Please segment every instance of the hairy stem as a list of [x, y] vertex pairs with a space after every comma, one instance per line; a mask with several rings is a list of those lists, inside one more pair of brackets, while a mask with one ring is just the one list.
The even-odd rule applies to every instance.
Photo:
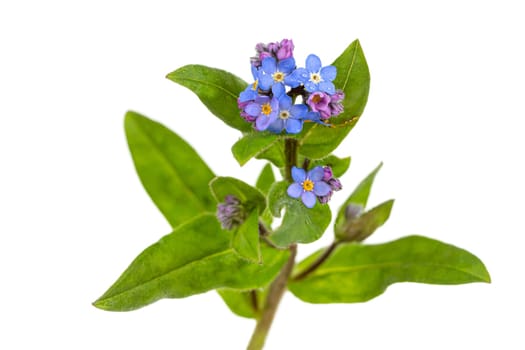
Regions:
[[304, 278], [314, 271], [329, 257], [340, 242], [336, 241], [334, 241], [312, 264], [300, 273], [298, 275], [294, 276], [293, 280], [300, 280]]
[[262, 350], [269, 331], [276, 313], [277, 309], [286, 289], [287, 283], [295, 263], [295, 258], [297, 250], [296, 244], [289, 247], [290, 252], [290, 256], [286, 264], [277, 277], [270, 286], [265, 305], [259, 318], [247, 348], [247, 350]]
[[285, 140], [285, 153], [286, 161], [285, 172], [286, 180], [290, 182], [294, 182], [291, 176], [291, 170], [293, 166], [296, 166], [297, 162], [297, 146], [298, 148], [297, 139], [287, 138]]

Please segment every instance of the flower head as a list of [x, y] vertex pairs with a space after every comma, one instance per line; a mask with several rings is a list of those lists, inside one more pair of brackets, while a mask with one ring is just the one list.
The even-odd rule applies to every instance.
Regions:
[[279, 108], [278, 117], [273, 123], [269, 125], [268, 130], [275, 133], [279, 133], [283, 130], [290, 134], [294, 134], [298, 133], [302, 130], [303, 124], [303, 117], [307, 114], [308, 110], [307, 106], [303, 104], [293, 104], [291, 97], [284, 93], [279, 97]]
[[336, 67], [331, 65], [322, 67], [321, 61], [319, 57], [311, 53], [306, 60], [306, 68], [297, 69], [294, 74], [304, 84], [305, 90], [311, 93], [318, 91], [324, 92], [332, 96], [335, 92], [335, 87], [332, 81], [335, 79], [337, 72]]
[[316, 202], [317, 197], [327, 195], [330, 191], [330, 187], [327, 183], [323, 181], [324, 171], [322, 167], [318, 166], [307, 172], [303, 169], [294, 166], [291, 171], [292, 178], [294, 182], [288, 187], [287, 192], [290, 197], [294, 198], [298, 198], [300, 197], [304, 205], [308, 208], [313, 208]]
[[265, 91], [270, 90], [274, 84], [287, 85], [292, 87], [296, 87], [300, 85], [300, 81], [295, 76], [291, 74], [295, 68], [295, 61], [293, 57], [278, 61], [273, 57], [268, 57], [262, 60], [262, 65], [259, 71], [258, 79], [259, 79], [260, 88]]
[[222, 227], [229, 230], [233, 229], [237, 227], [244, 222], [246, 214], [240, 200], [236, 197], [232, 195], [225, 196], [224, 202], [218, 204], [217, 209], [217, 217], [220, 222]]
[[248, 103], [244, 110], [248, 117], [254, 118], [255, 122], [255, 126], [256, 130], [261, 131], [266, 130], [270, 124], [274, 122], [278, 115], [279, 107], [279, 103], [277, 97], [271, 97], [263, 95], [258, 95], [253, 102]]

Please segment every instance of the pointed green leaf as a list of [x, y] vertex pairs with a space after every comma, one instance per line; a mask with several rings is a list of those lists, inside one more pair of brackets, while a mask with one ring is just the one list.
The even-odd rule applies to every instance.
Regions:
[[217, 202], [223, 202], [226, 196], [233, 195], [241, 201], [245, 209], [249, 211], [256, 207], [257, 207], [261, 213], [266, 207], [266, 201], [264, 195], [257, 189], [242, 181], [232, 177], [215, 177], [210, 183], [211, 191]]
[[357, 122], [364, 110], [368, 97], [370, 82], [370, 76], [367, 63], [359, 41], [355, 40], [347, 48], [332, 64], [337, 68], [337, 75], [334, 81], [335, 88], [343, 90], [345, 97], [343, 102], [344, 110], [339, 116], [330, 119], [331, 128], [316, 124], [302, 133], [300, 153], [312, 159], [317, 159], [322, 158], [332, 152], [340, 144]]
[[226, 71], [199, 65], [186, 65], [168, 74], [167, 78], [193, 91], [208, 109], [216, 116], [228, 125], [243, 132], [247, 132], [252, 130], [252, 125], [244, 120], [241, 116], [237, 103], [237, 99], [242, 91], [249, 85], [238, 77]]
[[276, 182], [274, 174], [272, 168], [271, 164], [266, 164], [262, 170], [258, 178], [256, 183], [256, 187], [264, 194], [268, 194], [270, 187]]
[[213, 173], [192, 147], [176, 134], [164, 126], [137, 113], [129, 111], [125, 117], [125, 129], [129, 147], [137, 173], [145, 189], [155, 204], [173, 227], [205, 212], [215, 211], [215, 203], [207, 185], [215, 177]]
[[268, 197], [269, 208], [274, 216], [280, 217], [282, 208], [287, 208], [282, 221], [281, 226], [276, 229], [270, 237], [271, 241], [276, 245], [280, 247], [287, 247], [294, 243], [310, 243], [320, 238], [331, 221], [331, 212], [328, 206], [318, 203], [311, 209], [304, 206], [300, 199], [296, 199], [292, 198], [287, 195], [287, 189], [290, 184], [284, 181], [273, 184]]
[[[350, 157], [343, 158], [339, 158], [334, 155], [330, 155], [324, 158], [315, 160], [310, 163], [310, 168], [317, 166], [330, 166], [335, 177], [339, 177], [343, 175], [348, 169], [350, 165], [351, 159]], [[299, 157], [299, 164], [301, 164], [304, 157]]]
[[345, 241], [355, 241], [360, 242], [366, 239], [387, 221], [390, 215], [394, 200], [389, 200], [377, 206], [345, 224], [341, 232], [336, 231], [335, 234], [338, 239]]
[[273, 280], [288, 258], [288, 252], [274, 249], [266, 245], [262, 246], [263, 265], [249, 263], [237, 255], [231, 247], [232, 232], [221, 229], [215, 216], [208, 214], [199, 217], [178, 227], [174, 231], [144, 250], [131, 264], [120, 277], [94, 304], [98, 308], [113, 311], [125, 311], [137, 309], [163, 298], [181, 298], [219, 288], [231, 288], [243, 290], [249, 290], [263, 287]]
[[241, 166], [245, 164], [252, 158], [258, 156], [269, 148], [274, 144], [278, 142], [279, 138], [275, 134], [271, 134], [266, 132], [253, 132], [245, 135], [235, 143], [232, 147], [232, 152], [235, 158]]
[[239, 316], [249, 318], [257, 319], [259, 316], [265, 305], [265, 301], [268, 293], [268, 287], [249, 291], [240, 291], [229, 289], [224, 289], [218, 290], [218, 292], [232, 312]]
[[381, 162], [356, 188], [353, 192], [341, 207], [338, 212], [334, 226], [334, 230], [338, 235], [345, 230], [344, 226], [346, 221], [345, 217], [345, 213], [346, 207], [350, 204], [358, 205], [364, 208], [366, 207], [371, 188], [374, 181], [376, 175], [382, 166]]
[[274, 143], [269, 147], [259, 154], [254, 157], [260, 159], [268, 160], [277, 167], [280, 168], [284, 167], [285, 163], [284, 147], [283, 142], [279, 141]]
[[232, 245], [233, 250], [241, 257], [253, 263], [261, 263], [261, 254], [259, 240], [259, 218], [257, 210], [253, 210], [245, 221], [233, 232]]
[[[390, 284], [401, 282], [413, 282], [433, 284], [461, 284], [475, 282], [490, 282], [490, 276], [481, 260], [467, 251], [439, 241], [420, 236], [409, 236], [392, 242], [376, 245], [366, 245], [354, 243], [347, 243], [339, 245], [330, 257], [314, 271], [303, 279], [292, 281], [288, 284], [290, 291], [303, 301], [314, 303], [344, 303], [363, 302], [373, 298], [383, 293]], [[318, 258], [323, 251], [319, 251], [298, 264], [296, 271], [300, 272]]]

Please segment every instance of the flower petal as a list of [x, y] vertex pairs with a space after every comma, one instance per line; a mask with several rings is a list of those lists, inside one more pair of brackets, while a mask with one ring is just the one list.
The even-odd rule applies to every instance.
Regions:
[[269, 91], [273, 84], [273, 79], [270, 75], [264, 74], [260, 74], [258, 79], [259, 85], [258, 85], [261, 90]]
[[295, 182], [300, 183], [302, 183], [306, 178], [306, 173], [304, 169], [293, 166], [291, 172], [292, 178]]
[[330, 186], [326, 183], [322, 181], [316, 181], [318, 182], [314, 182], [314, 187], [313, 192], [314, 192], [316, 196], [324, 196], [328, 194], [331, 190]]
[[306, 105], [302, 104], [298, 104], [292, 106], [289, 111], [290, 111], [291, 118], [298, 119], [302, 119], [308, 112], [308, 108]]
[[318, 88], [321, 91], [325, 92], [330, 95], [333, 95], [335, 92], [335, 87], [333, 83], [331, 82], [323, 81], [319, 83]]
[[309, 78], [310, 76], [308, 71], [304, 68], [298, 68], [285, 78], [285, 82], [287, 77], [289, 77], [297, 80], [302, 83], [306, 82]]
[[272, 121], [271, 118], [265, 115], [260, 115], [256, 120], [256, 121], [255, 125], [257, 130], [260, 131], [266, 130], [269, 125]]
[[291, 97], [285, 94], [279, 98], [279, 109], [282, 110], [289, 110], [292, 106], [292, 101]]
[[270, 74], [272, 74], [276, 72], [277, 68], [276, 59], [273, 57], [268, 57], [262, 60], [262, 69], [265, 73]]
[[329, 65], [331, 66], [327, 66], [323, 67], [320, 71], [320, 74], [323, 80], [326, 81], [333, 81], [335, 78], [337, 74], [337, 70], [335, 66], [333, 66]]
[[314, 182], [321, 181], [324, 176], [324, 171], [323, 167], [319, 166], [316, 166], [308, 172], [307, 177], [308, 178], [312, 181]]
[[275, 133], [279, 133], [283, 130], [284, 126], [284, 122], [282, 119], [278, 118], [270, 124], [267, 129], [269, 131]]
[[298, 183], [293, 183], [288, 187], [287, 192], [287, 193], [290, 197], [295, 198], [299, 198], [303, 192], [303, 190], [302, 186]]
[[246, 106], [245, 111], [246, 113], [251, 116], [255, 117], [259, 115], [261, 111], [261, 107], [259, 104], [255, 103], [250, 103]]
[[301, 196], [302, 201], [304, 205], [308, 208], [313, 208], [316, 202], [316, 197], [314, 193], [309, 191], [305, 192], [303, 192], [303, 194]]
[[271, 89], [274, 96], [274, 97], [278, 99], [279, 98], [284, 94], [285, 94], [285, 88], [283, 84], [281, 83], [276, 83], [278, 84], [273, 84]]
[[278, 70], [286, 74], [291, 73], [292, 71], [295, 67], [295, 61], [293, 57], [292, 57], [279, 61], [278, 65], [277, 63]]
[[319, 85], [309, 80], [305, 82], [304, 81], [304, 86], [306, 91], [309, 92], [315, 92], [319, 90]]
[[311, 73], [317, 73], [320, 71], [321, 67], [321, 61], [319, 57], [313, 54], [311, 54], [307, 57], [306, 62], [306, 69]]
[[290, 134], [296, 134], [302, 131], [303, 124], [302, 120], [294, 119], [291, 118], [287, 120], [286, 123], [285, 128], [286, 126], [286, 132]]

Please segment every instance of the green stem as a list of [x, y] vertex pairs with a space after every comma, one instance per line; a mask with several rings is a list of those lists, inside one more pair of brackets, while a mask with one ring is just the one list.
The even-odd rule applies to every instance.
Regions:
[[262, 350], [269, 331], [276, 313], [277, 309], [286, 289], [287, 283], [294, 266], [297, 249], [296, 244], [289, 247], [290, 252], [290, 256], [286, 264], [277, 277], [270, 286], [265, 305], [259, 318], [247, 348], [247, 350]]
[[325, 262], [335, 249], [340, 242], [338, 241], [334, 241], [310, 266], [297, 275], [293, 277], [294, 282], [295, 281], [300, 280], [304, 278], [314, 271], [324, 262]]
[[[295, 259], [298, 247], [294, 244], [289, 247], [290, 256], [287, 262], [269, 288], [265, 303], [258, 318], [257, 323], [247, 348], [249, 350], [259, 350], [263, 349], [264, 344], [281, 300], [286, 290], [288, 281], [291, 275], [295, 263]], [[285, 176], [287, 181], [293, 182], [291, 171], [292, 167], [297, 165], [298, 143], [296, 139], [290, 138], [285, 138]], [[267, 238], [264, 234], [262, 238]]]

